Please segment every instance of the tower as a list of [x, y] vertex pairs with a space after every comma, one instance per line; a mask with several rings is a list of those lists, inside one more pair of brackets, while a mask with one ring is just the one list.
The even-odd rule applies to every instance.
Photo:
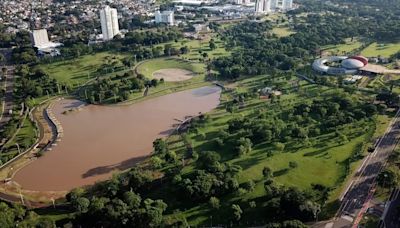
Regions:
[[255, 8], [255, 12], [258, 13], [266, 13], [271, 12], [271, 0], [256, 0]]
[[119, 29], [117, 11], [115, 8], [111, 8], [107, 5], [105, 8], [100, 11], [100, 15], [101, 27], [104, 41], [113, 39], [113, 37], [119, 33]]

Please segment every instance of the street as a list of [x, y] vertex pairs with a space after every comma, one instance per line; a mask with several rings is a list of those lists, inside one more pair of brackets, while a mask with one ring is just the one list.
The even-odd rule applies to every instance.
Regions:
[[325, 227], [341, 228], [342, 227], [357, 227], [363, 215], [369, 207], [369, 202], [373, 196], [376, 178], [384, 166], [389, 155], [395, 148], [399, 137], [400, 137], [400, 117], [399, 119], [400, 111], [399, 110], [389, 126], [385, 134], [378, 143], [373, 153], [369, 154], [358, 171], [357, 175], [353, 178], [347, 191], [343, 197], [339, 210], [336, 217], [332, 222], [328, 223]]

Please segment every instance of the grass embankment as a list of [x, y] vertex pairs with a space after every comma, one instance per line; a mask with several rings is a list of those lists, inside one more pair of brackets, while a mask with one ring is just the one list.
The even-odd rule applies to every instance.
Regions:
[[95, 54], [85, 55], [75, 59], [62, 61], [48, 64], [41, 65], [40, 68], [44, 70], [49, 76], [55, 78], [59, 83], [64, 84], [70, 85], [74, 87], [83, 84], [89, 80], [98, 76], [108, 73], [113, 72], [113, 69], [122, 70], [123, 66], [121, 60], [129, 55], [124, 54], [107, 52], [101, 52]]
[[379, 57], [377, 56], [385, 57], [387, 58], [396, 53], [400, 51], [400, 43], [379, 43], [375, 42], [373, 43], [363, 50], [362, 49], [361, 55], [368, 57]]
[[5, 158], [3, 162], [7, 161], [14, 157], [19, 153], [18, 146], [19, 146], [21, 152], [22, 152], [31, 146], [35, 140], [36, 136], [36, 132], [35, 125], [28, 119], [30, 118], [26, 118], [22, 124], [22, 126], [13, 139], [5, 144], [4, 148], [6, 152], [1, 154], [2, 160]]
[[[246, 101], [246, 106], [232, 114], [225, 110], [224, 100], [231, 96], [228, 92], [223, 94], [220, 108], [210, 113], [207, 123], [203, 126], [198, 128], [198, 133], [190, 133], [189, 136], [196, 152], [215, 150], [220, 154], [223, 161], [241, 166], [243, 170], [239, 177], [239, 184], [252, 180], [256, 183], [255, 190], [241, 195], [229, 195], [221, 198], [221, 208], [236, 203], [240, 204], [252, 201], [262, 204], [265, 193], [264, 186], [263, 168], [267, 166], [271, 168], [274, 174], [274, 179], [278, 184], [289, 187], [293, 186], [302, 190], [311, 191], [313, 184], [320, 184], [332, 189], [327, 203], [327, 210], [333, 210], [334, 202], [339, 196], [344, 187], [345, 182], [350, 173], [356, 169], [357, 162], [352, 163], [348, 162], [355, 153], [365, 149], [364, 143], [369, 141], [376, 128], [376, 134], [382, 134], [388, 121], [387, 117], [382, 116], [378, 117], [378, 121], [364, 120], [338, 127], [338, 131], [346, 135], [348, 141], [343, 142], [334, 133], [324, 134], [317, 137], [309, 138], [312, 142], [310, 146], [302, 146], [302, 142], [294, 140], [286, 143], [284, 151], [279, 151], [275, 146], [262, 143], [254, 146], [250, 153], [238, 157], [234, 155], [232, 146], [228, 145], [222, 148], [216, 148], [213, 141], [220, 131], [226, 129], [228, 121], [238, 116], [251, 117], [256, 109], [271, 113], [281, 110], [290, 109], [298, 103], [317, 98], [330, 97], [336, 89], [314, 85], [302, 84], [298, 93], [294, 91], [288, 92], [280, 98], [279, 104], [269, 104], [269, 101], [256, 98]], [[217, 215], [223, 218], [224, 212], [210, 209], [207, 203], [188, 208], [180, 213], [186, 217], [191, 225], [209, 225], [211, 215]], [[237, 91], [244, 92], [260, 88], [263, 77], [257, 77], [252, 79], [247, 79], [236, 83]], [[183, 144], [177, 137], [171, 137], [170, 142], [170, 148], [175, 151], [184, 153]], [[256, 218], [262, 216], [263, 210], [259, 208], [252, 213], [248, 213], [241, 222], [252, 221]], [[159, 193], [154, 194], [160, 198], [170, 197], [174, 198], [172, 189], [164, 189]], [[182, 172], [187, 174], [195, 170], [194, 164], [185, 167]], [[295, 168], [289, 168], [289, 162], [295, 162], [299, 165]], [[214, 221], [218, 223], [218, 218], [214, 217]]]

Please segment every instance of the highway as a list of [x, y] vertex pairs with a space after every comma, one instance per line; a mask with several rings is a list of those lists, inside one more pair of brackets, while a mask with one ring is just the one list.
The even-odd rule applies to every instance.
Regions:
[[384, 166], [389, 155], [395, 148], [400, 136], [400, 108], [389, 125], [387, 130], [384, 135], [377, 144], [374, 152], [368, 155], [363, 162], [361, 166], [347, 188], [347, 192], [345, 192], [341, 199], [341, 205], [338, 211], [336, 218], [326, 225], [325, 227], [335, 228], [354, 227], [352, 228], [358, 227], [359, 222], [369, 206], [369, 202], [373, 196], [375, 188], [375, 181], [377, 176]]

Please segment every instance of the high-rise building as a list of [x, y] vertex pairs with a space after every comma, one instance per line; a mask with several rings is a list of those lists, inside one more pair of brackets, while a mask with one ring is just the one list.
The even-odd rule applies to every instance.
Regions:
[[283, 10], [289, 10], [293, 8], [293, 0], [284, 0], [283, 5]]
[[161, 11], [156, 11], [155, 14], [155, 22], [158, 23], [164, 23], [169, 25], [172, 26], [175, 24], [174, 16], [174, 12], [172, 11], [167, 11], [159, 12]]
[[104, 41], [111, 40], [115, 35], [119, 34], [119, 29], [117, 11], [115, 8], [111, 8], [107, 6], [101, 10], [100, 13], [101, 26], [103, 38]]
[[258, 13], [266, 13], [271, 12], [271, 0], [256, 0], [255, 5], [255, 12]]
[[276, 10], [280, 10], [285, 11], [289, 10], [293, 8], [293, 0], [272, 0], [272, 9], [276, 11]]

